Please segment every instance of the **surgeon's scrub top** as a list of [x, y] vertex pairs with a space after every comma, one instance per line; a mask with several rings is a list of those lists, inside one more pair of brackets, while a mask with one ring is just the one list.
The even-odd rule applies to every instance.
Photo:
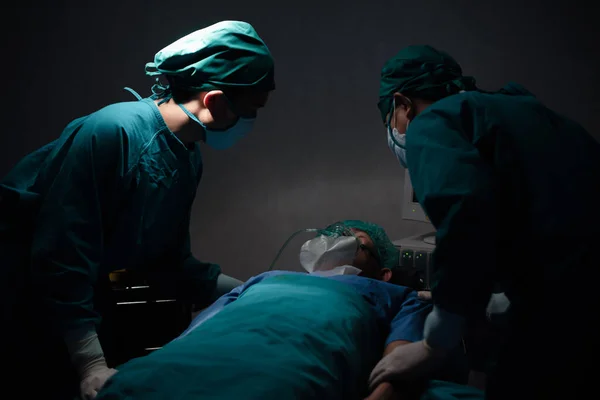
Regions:
[[100, 393], [98, 399], [122, 398], [141, 399], [192, 398], [213, 399], [361, 399], [368, 394], [367, 382], [371, 370], [382, 357], [384, 345], [397, 340], [417, 341], [422, 339], [424, 320], [431, 307], [419, 299], [416, 292], [411, 289], [356, 276], [321, 277], [291, 272], [274, 271], [259, 275], [226, 295], [200, 314], [180, 337], [151, 355], [125, 363]]
[[[1, 262], [4, 275], [18, 275], [17, 270], [25, 271], [20, 283], [31, 282], [36, 300], [46, 307], [52, 325], [58, 334], [98, 321], [92, 302], [93, 288], [99, 277], [118, 269], [143, 270], [156, 273], [166, 270], [173, 273], [159, 277], [164, 283], [171, 275], [182, 276], [171, 283], [180, 291], [194, 294], [192, 301], [206, 300], [212, 293], [219, 270], [218, 266], [197, 261], [191, 256], [188, 231], [190, 212], [202, 171], [202, 161], [198, 145], [185, 146], [168, 128], [152, 98], [138, 101], [117, 103], [71, 122], [57, 140], [24, 158], [0, 183], [2, 210], [0, 229], [4, 234], [2, 256], [10, 262]], [[13, 302], [19, 293], [19, 286], [12, 281], [7, 289]], [[10, 235], [28, 239], [25, 246], [5, 240]]]
[[519, 84], [510, 84], [498, 93], [471, 91], [447, 97], [431, 105], [412, 121], [406, 135], [408, 169], [416, 195], [437, 230], [432, 291], [435, 302], [448, 311], [464, 315], [483, 316], [494, 283], [508, 283], [507, 295], [514, 306], [548, 301], [563, 302], [563, 297], [555, 295], [575, 276], [584, 276], [599, 266], [600, 257], [596, 249], [600, 231], [600, 144], [577, 123], [547, 108]]
[[[599, 337], [597, 320], [598, 296], [594, 290], [579, 290], [576, 295], [569, 295], [578, 280], [596, 282], [600, 254], [597, 249], [600, 238], [600, 144], [579, 124], [547, 108], [529, 92], [517, 84], [512, 84], [497, 93], [467, 92], [445, 98], [431, 105], [411, 122], [406, 134], [408, 168], [417, 198], [437, 230], [436, 247], [433, 257], [432, 293], [435, 303], [445, 310], [475, 319], [484, 316], [494, 283], [502, 285], [510, 304], [500, 340], [489, 349], [493, 359], [481, 360], [491, 367], [487, 388], [494, 398], [526, 398], [532, 394], [540, 398], [568, 398], [572, 389], [595, 384], [585, 374], [594, 372], [571, 367], [591, 355]], [[548, 362], [548, 349], [573, 336], [573, 327], [577, 327], [577, 339], [568, 347], [552, 352], [552, 362]]]

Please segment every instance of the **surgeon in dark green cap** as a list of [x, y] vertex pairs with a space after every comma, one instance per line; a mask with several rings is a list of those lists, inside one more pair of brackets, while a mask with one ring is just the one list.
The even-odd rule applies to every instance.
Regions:
[[8, 381], [31, 382], [31, 386], [18, 388], [31, 397], [53, 399], [92, 398], [114, 371], [105, 358], [98, 332], [100, 317], [96, 301], [111, 271], [121, 269], [140, 271], [193, 304], [206, 304], [242, 283], [221, 273], [218, 265], [199, 261], [191, 254], [189, 232], [190, 214], [203, 169], [199, 141], [220, 150], [228, 148], [251, 132], [254, 120], [275, 87], [273, 58], [269, 50], [252, 26], [245, 22], [224, 21], [189, 34], [161, 50], [146, 67], [147, 74], [158, 78], [151, 97], [110, 105], [70, 123], [58, 139], [25, 157], [0, 182], [0, 267], [2, 271], [2, 329], [8, 338], [2, 342], [10, 354], [2, 359], [10, 371]]
[[382, 121], [387, 130], [388, 144], [402, 166], [408, 168], [417, 199], [437, 230], [432, 289], [434, 308], [426, 321], [423, 341], [403, 346], [382, 359], [371, 375], [371, 387], [387, 381], [393, 382], [421, 375], [434, 368], [447, 352], [459, 344], [466, 327], [484, 317], [492, 292], [502, 292], [509, 300], [504, 337], [488, 375], [488, 397], [493, 399], [542, 398], [573, 398], [588, 392], [596, 378], [587, 367], [577, 368], [579, 360], [594, 358], [598, 353], [597, 297], [591, 289], [568, 295], [577, 277], [584, 279], [599, 269], [600, 255], [597, 251], [600, 233], [600, 145], [581, 125], [547, 108], [522, 86], [512, 83], [495, 93], [478, 89], [473, 78], [464, 75], [458, 63], [447, 54], [428, 46], [409, 46], [385, 63], [381, 74], [379, 108]]

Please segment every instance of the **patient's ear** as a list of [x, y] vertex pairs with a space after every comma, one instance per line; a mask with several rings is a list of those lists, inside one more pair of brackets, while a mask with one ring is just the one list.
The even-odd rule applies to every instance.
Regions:
[[385, 282], [389, 282], [392, 278], [393, 274], [390, 268], [384, 268], [380, 270], [380, 279]]

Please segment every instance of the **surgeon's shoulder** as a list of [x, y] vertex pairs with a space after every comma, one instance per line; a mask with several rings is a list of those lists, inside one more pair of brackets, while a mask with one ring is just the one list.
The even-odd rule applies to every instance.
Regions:
[[472, 131], [474, 127], [480, 124], [487, 118], [485, 107], [485, 99], [479, 92], [465, 92], [444, 98], [430, 105], [414, 119], [409, 126], [409, 130], [418, 131], [423, 134], [436, 135], [434, 136], [443, 135], [447, 131], [457, 131], [461, 132]]
[[93, 114], [89, 116], [75, 121], [67, 127], [63, 133], [62, 138], [65, 144], [72, 143], [69, 147], [72, 150], [89, 152], [101, 157], [105, 157], [122, 152], [124, 145], [127, 141], [126, 132], [117, 124], [111, 121], [101, 119]]
[[146, 101], [133, 101], [127, 102], [114, 103], [104, 107], [95, 112], [90, 115], [92, 121], [100, 125], [109, 129], [118, 129], [128, 131], [133, 131], [138, 130], [146, 125], [150, 124], [154, 125], [157, 119], [156, 115], [157, 111], [153, 110]]
[[131, 123], [141, 117], [144, 113], [143, 104], [137, 104], [141, 102], [125, 102], [112, 104], [101, 109], [87, 116], [74, 121], [68, 126], [64, 133], [72, 138], [74, 146], [83, 146], [88, 147], [95, 152], [99, 152], [106, 155], [125, 152], [132, 148], [140, 140], [133, 140], [135, 135], [135, 125]]
[[478, 112], [478, 110], [482, 108], [485, 102], [484, 96], [480, 93], [475, 91], [461, 93], [444, 98], [432, 104], [423, 111], [419, 116], [419, 117], [423, 116], [427, 118], [438, 117], [442, 117], [446, 119], [463, 119], [468, 116]]

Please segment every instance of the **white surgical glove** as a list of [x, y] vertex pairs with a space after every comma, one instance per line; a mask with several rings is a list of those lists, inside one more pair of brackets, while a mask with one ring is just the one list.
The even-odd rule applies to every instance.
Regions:
[[434, 370], [439, 366], [445, 355], [445, 351], [441, 349], [433, 349], [423, 340], [420, 341], [398, 346], [390, 353], [382, 358], [372, 371], [369, 380], [369, 384], [370, 390], [374, 390], [381, 384], [387, 382], [393, 382], [399, 380], [406, 380], [414, 378], [419, 378]]
[[504, 293], [493, 293], [488, 304], [486, 311], [486, 315], [488, 320], [492, 319], [494, 315], [504, 314], [509, 309], [510, 305], [510, 301]]
[[441, 348], [445, 350], [450, 350], [461, 344], [465, 321], [464, 317], [446, 311], [435, 305], [432, 310], [427, 316], [424, 327], [424, 338], [429, 346], [436, 349]]
[[107, 380], [118, 371], [108, 367], [97, 334], [93, 331], [84, 334], [72, 333], [67, 337], [66, 343], [71, 357], [71, 361], [78, 373], [80, 378], [80, 395], [83, 400], [94, 399]]
[[458, 315], [449, 313], [434, 305], [432, 312], [426, 318], [424, 329], [424, 340], [403, 345], [397, 347], [380, 361], [373, 370], [369, 379], [370, 387], [373, 391], [380, 383], [423, 377], [427, 374], [432, 372], [441, 365], [449, 351], [461, 343], [464, 322], [464, 318]]

